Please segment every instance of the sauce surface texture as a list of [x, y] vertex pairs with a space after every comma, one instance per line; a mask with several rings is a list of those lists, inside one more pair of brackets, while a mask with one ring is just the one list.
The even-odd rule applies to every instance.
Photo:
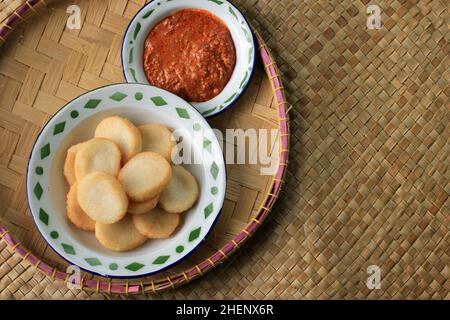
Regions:
[[204, 10], [190, 9], [185, 9], [176, 12], [160, 21], [150, 32], [145, 42], [144, 55], [144, 70], [149, 83], [153, 85], [169, 91], [191, 102], [202, 102], [212, 99], [220, 93], [228, 82], [233, 72], [236, 62], [236, 54], [234, 44], [230, 32], [225, 24], [217, 17]]

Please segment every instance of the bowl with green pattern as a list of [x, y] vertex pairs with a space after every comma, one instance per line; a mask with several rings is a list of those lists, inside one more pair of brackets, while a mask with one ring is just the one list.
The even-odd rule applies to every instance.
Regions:
[[[123, 73], [127, 82], [149, 84], [144, 68], [144, 55], [147, 36], [157, 24], [170, 15], [185, 9], [190, 9], [204, 11], [213, 15], [223, 22], [229, 30], [235, 50], [235, 65], [230, 78], [221, 92], [209, 100], [200, 102], [188, 101], [205, 117], [211, 117], [223, 112], [232, 106], [242, 95], [250, 82], [254, 70], [256, 51], [255, 42], [251, 28], [245, 17], [234, 4], [225, 0], [198, 0], [194, 1], [178, 0], [155, 0], [148, 3], [140, 9], [130, 22], [126, 30], [122, 41], [121, 56]], [[209, 66], [205, 72], [210, 72]], [[182, 51], [189, 51], [188, 47]]]
[[[169, 92], [149, 85], [128, 83], [107, 86], [90, 91], [76, 98], [60, 109], [43, 128], [34, 145], [27, 168], [27, 194], [29, 207], [36, 226], [45, 240], [62, 258], [86, 271], [103, 276], [130, 278], [153, 274], [168, 268], [184, 259], [200, 245], [212, 228], [221, 210], [224, 199], [226, 184], [226, 174], [222, 150], [214, 132], [198, 111], [185, 101]], [[114, 252], [103, 247], [97, 240], [93, 232], [82, 231], [71, 224], [66, 217], [66, 197], [69, 187], [63, 176], [63, 167], [67, 149], [72, 145], [88, 140], [93, 136], [96, 125], [103, 119], [113, 115], [125, 117], [137, 125], [148, 123], [158, 123], [170, 127], [178, 141], [177, 147], [183, 151], [176, 161], [190, 171], [197, 179], [200, 190], [200, 196], [194, 207], [183, 214], [182, 224], [170, 238], [157, 240], [149, 240], [143, 245], [133, 250], [125, 252]]]

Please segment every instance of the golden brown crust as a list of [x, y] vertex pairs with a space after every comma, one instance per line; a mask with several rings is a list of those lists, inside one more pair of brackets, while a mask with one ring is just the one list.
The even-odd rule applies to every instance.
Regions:
[[128, 215], [121, 220], [113, 224], [105, 224], [97, 222], [95, 226], [95, 235], [98, 240], [102, 245], [111, 250], [119, 252], [128, 251], [133, 249], [143, 244], [147, 239], [147, 238], [140, 233], [135, 227], [133, 222], [131, 216]]
[[107, 139], [101, 138], [94, 138], [85, 142], [77, 148], [74, 165], [75, 169], [75, 175], [78, 182], [87, 175], [93, 172], [104, 172], [116, 176], [119, 174], [121, 159], [121, 154], [119, 149], [115, 143]]
[[81, 208], [78, 203], [77, 196], [77, 185], [75, 182], [71, 187], [69, 192], [67, 196], [67, 217], [70, 222], [78, 228], [87, 231], [95, 231], [95, 221], [90, 218]]
[[180, 166], [172, 166], [172, 179], [169, 185], [162, 193], [160, 197], [159, 204], [162, 208], [168, 212], [175, 213], [181, 213], [191, 208], [197, 200], [199, 195], [199, 187], [195, 178], [189, 171]]
[[151, 210], [157, 206], [159, 199], [159, 195], [155, 196], [157, 197], [152, 198], [149, 200], [142, 202], [129, 201], [129, 205], [128, 212], [132, 214], [143, 214]]
[[158, 239], [167, 238], [171, 236], [177, 228], [180, 223], [180, 214], [169, 213], [160, 208], [157, 207], [150, 211], [145, 214], [132, 216], [133, 222], [137, 230], [143, 235], [149, 238], [154, 239]]
[[175, 146], [175, 141], [170, 130], [166, 126], [158, 124], [148, 124], [137, 127], [140, 131], [142, 138], [142, 152], [148, 151], [155, 152], [163, 156], [167, 161], [171, 162], [172, 154], [172, 150]]
[[153, 152], [143, 152], [130, 159], [122, 168], [119, 173], [118, 179], [122, 184], [127, 194], [132, 201], [142, 202], [153, 198], [159, 194], [167, 187], [170, 182], [172, 174], [172, 168], [165, 158], [158, 154]]
[[95, 132], [95, 137], [99, 137], [106, 138], [114, 142], [119, 148], [122, 154], [122, 164], [125, 163], [141, 151], [142, 145], [142, 138], [139, 130], [130, 120], [117, 116], [113, 116], [104, 119], [97, 125]]
[[78, 204], [89, 217], [97, 222], [101, 222], [107, 224], [115, 223], [124, 217], [128, 208], [128, 199], [124, 190], [119, 182], [114, 176], [101, 172], [95, 172], [86, 176], [78, 182], [77, 193]]
[[71, 186], [76, 182], [75, 169], [75, 159], [78, 147], [78, 145], [72, 145], [67, 151], [67, 152], [66, 158], [64, 164], [63, 173], [69, 185]]
[[[100, 244], [111, 250], [119, 252], [131, 250], [143, 244], [148, 238], [157, 239], [168, 238], [175, 232], [181, 221], [181, 217], [178, 213], [188, 209], [197, 201], [199, 190], [196, 179], [186, 170], [180, 166], [171, 166], [171, 157], [175, 142], [171, 132], [167, 127], [157, 124], [149, 124], [136, 128], [129, 120], [116, 116], [103, 119], [96, 128], [95, 138], [68, 148], [64, 165], [63, 174], [71, 187], [67, 195], [67, 219], [78, 228], [87, 231], [93, 231]], [[161, 197], [164, 192], [164, 198], [161, 202]], [[141, 152], [143, 146], [145, 151]]]

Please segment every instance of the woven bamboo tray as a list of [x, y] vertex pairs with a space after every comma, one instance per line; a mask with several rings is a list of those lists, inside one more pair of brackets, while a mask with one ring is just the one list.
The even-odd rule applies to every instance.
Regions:
[[[55, 280], [66, 281], [69, 276], [65, 271], [68, 264], [57, 256], [41, 237], [33, 225], [27, 205], [25, 191], [25, 166], [36, 136], [49, 117], [69, 100], [88, 90], [110, 83], [124, 82], [120, 62], [120, 45], [124, 30], [129, 20], [140, 7], [138, 2], [122, 2], [121, 7], [115, 7], [117, 2], [95, 1], [82, 1], [76, 2], [86, 15], [81, 30], [69, 30], [65, 28], [66, 10], [72, 1], [55, 1], [50, 3], [42, 1], [29, 1], [17, 8], [0, 33], [4, 45], [0, 65], [0, 72], [8, 84], [20, 84], [20, 93], [7, 90], [2, 93], [2, 98], [12, 101], [12, 109], [3, 109], [0, 115], [1, 139], [6, 142], [9, 163], [2, 165], [0, 174], [1, 198], [1, 215], [0, 236], [14, 252], [41, 272]], [[214, 128], [223, 129], [230, 128], [279, 129], [278, 145], [272, 144], [267, 146], [270, 155], [279, 159], [279, 165], [273, 176], [260, 175], [260, 165], [227, 165], [228, 176], [226, 198], [222, 212], [212, 232], [196, 252], [178, 265], [150, 277], [130, 280], [112, 280], [83, 273], [81, 284], [83, 289], [99, 292], [128, 294], [160, 291], [186, 283], [202, 275], [221, 263], [247, 240], [268, 216], [280, 191], [287, 164], [289, 135], [283, 86], [275, 64], [262, 39], [255, 31], [260, 57], [257, 69], [247, 91], [232, 109], [210, 121]], [[38, 37], [30, 43], [24, 40], [28, 37]]]
[[[286, 182], [268, 221], [225, 263], [192, 283], [154, 295], [129, 295], [134, 299], [235, 299], [450, 299], [449, 219], [450, 206], [449, 161], [450, 156], [448, 99], [450, 95], [448, 5], [445, 0], [396, 1], [342, 0], [321, 1], [286, 0], [234, 0], [271, 49], [281, 72], [288, 100], [293, 106], [290, 112], [290, 160], [286, 176]], [[28, 299], [47, 298], [58, 299], [121, 298], [125, 296], [69, 290], [61, 281], [53, 281], [12, 251], [5, 241], [0, 241], [0, 298]], [[16, 63], [4, 65], [4, 61], [15, 61], [18, 54], [11, 48], [6, 59], [0, 58], [0, 110], [9, 110], [5, 117], [0, 116], [0, 131], [5, 129], [4, 119], [10, 119], [7, 134], [0, 133], [0, 173], [16, 167], [25, 147], [17, 143], [21, 134], [30, 134], [30, 127], [21, 127], [27, 112], [18, 117], [12, 111], [24, 82], [28, 68]], [[30, 29], [22, 28], [9, 39], [36, 48], [40, 46], [43, 32], [49, 37], [60, 37], [37, 21]], [[116, 5], [109, 8], [94, 24], [111, 25], [111, 16], [129, 18], [127, 6], [141, 6], [141, 1], [112, 0]], [[368, 30], [366, 26], [368, 4], [378, 4], [381, 10], [381, 30]], [[366, 286], [368, 266], [379, 266], [381, 273], [381, 289], [372, 290]], [[6, 206], [14, 200], [15, 192], [0, 180], [0, 199], [8, 199]], [[24, 0], [11, 0], [0, 15], [7, 16]], [[25, 225], [25, 213], [12, 226]], [[10, 229], [13, 235], [28, 231], [17, 227]], [[0, 215], [5, 218], [5, 204], [0, 202]], [[7, 185], [17, 176], [8, 176]], [[14, 92], [4, 98], [3, 92]], [[53, 18], [55, 25], [63, 22]]]

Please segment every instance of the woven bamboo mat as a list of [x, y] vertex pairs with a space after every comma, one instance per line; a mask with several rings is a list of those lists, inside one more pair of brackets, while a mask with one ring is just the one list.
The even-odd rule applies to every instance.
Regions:
[[[292, 149], [286, 185], [270, 220], [228, 261], [213, 271], [183, 287], [144, 298], [288, 298], [420, 298], [449, 299], [449, 179], [448, 160], [450, 153], [448, 97], [450, 93], [448, 10], [445, 1], [378, 1], [382, 11], [382, 29], [366, 30], [366, 7], [370, 1], [297, 1], [239, 0], [235, 3], [240, 7], [274, 52], [283, 77], [289, 101], [293, 106], [291, 113]], [[0, 298], [118, 298], [79, 291], [69, 291], [62, 283], [54, 283], [4, 248], [5, 244], [0, 242]], [[11, 91], [20, 96], [23, 79], [11, 79], [8, 75], [20, 73], [19, 66], [12, 63], [1, 67], [2, 90], [0, 108], [12, 108], [17, 102], [2, 93]], [[18, 158], [10, 157], [11, 150], [6, 147], [13, 141], [17, 142], [18, 153], [23, 147], [13, 129], [0, 142], [0, 168], [25, 165]], [[119, 21], [129, 20], [126, 10], [122, 10], [123, 19], [104, 11], [85, 18], [101, 25], [117, 26]], [[11, 116], [8, 128], [22, 129], [20, 118], [36, 121], [45, 121], [37, 110], [19, 109], [17, 117]], [[381, 268], [381, 290], [371, 290], [366, 287], [367, 269], [372, 264]], [[40, 41], [41, 30], [36, 29], [21, 40], [42, 48], [52, 44]], [[15, 181], [12, 175], [10, 181], [0, 181], [0, 199], [11, 199], [13, 191], [2, 186]], [[64, 57], [64, 47], [55, 46], [53, 55]], [[27, 83], [41, 82], [37, 71]], [[10, 60], [24, 52], [10, 51]], [[48, 38], [60, 37], [49, 30]], [[41, 106], [51, 108], [51, 100]], [[8, 205], [0, 202], [0, 212]], [[77, 67], [70, 72], [77, 78]], [[109, 41], [106, 37], [95, 41]], [[0, 122], [0, 131], [6, 125]]]

